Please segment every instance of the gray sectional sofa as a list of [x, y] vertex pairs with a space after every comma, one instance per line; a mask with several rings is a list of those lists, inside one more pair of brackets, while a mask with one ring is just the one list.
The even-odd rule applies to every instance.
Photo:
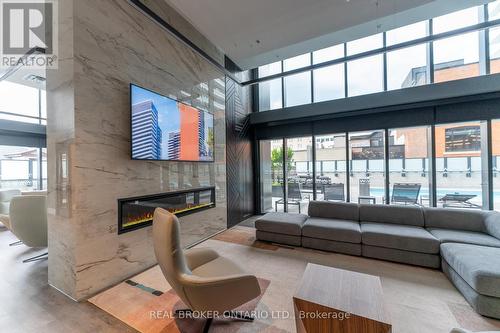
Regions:
[[267, 213], [255, 222], [257, 239], [265, 241], [385, 260], [433, 268], [442, 268], [447, 276], [478, 313], [500, 319], [500, 213], [474, 210], [434, 208], [425, 208], [417, 206], [399, 206], [310, 201], [308, 214]]

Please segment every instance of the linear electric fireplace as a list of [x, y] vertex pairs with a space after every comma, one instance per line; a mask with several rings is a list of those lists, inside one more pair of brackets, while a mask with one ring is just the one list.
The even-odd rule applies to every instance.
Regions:
[[147, 196], [118, 199], [118, 232], [119, 234], [152, 225], [154, 210], [158, 207], [163, 208], [178, 216], [186, 215], [206, 209], [215, 207], [215, 187], [206, 187], [166, 193]]

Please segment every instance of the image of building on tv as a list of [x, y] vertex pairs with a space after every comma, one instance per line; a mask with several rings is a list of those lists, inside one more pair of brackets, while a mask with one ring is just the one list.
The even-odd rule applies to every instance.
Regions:
[[198, 161], [213, 161], [214, 126], [212, 114], [138, 87], [132, 85], [132, 157], [136, 159], [163, 160]]

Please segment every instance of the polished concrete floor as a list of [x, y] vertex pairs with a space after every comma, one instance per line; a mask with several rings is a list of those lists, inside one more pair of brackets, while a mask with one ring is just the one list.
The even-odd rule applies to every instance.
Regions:
[[40, 250], [34, 251], [23, 245], [11, 247], [7, 244], [17, 241], [10, 231], [0, 228], [0, 246], [1, 250], [0, 261], [0, 332], [15, 333], [19, 332], [26, 333], [35, 332], [39, 333], [50, 332], [81, 332], [85, 333], [106, 332], [137, 332], [117, 319], [87, 302], [76, 303], [49, 286], [47, 282], [47, 260], [23, 264], [22, 260], [44, 252]]

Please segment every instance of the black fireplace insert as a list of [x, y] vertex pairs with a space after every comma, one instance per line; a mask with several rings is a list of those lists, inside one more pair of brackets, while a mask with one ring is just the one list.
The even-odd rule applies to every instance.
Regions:
[[154, 210], [159, 207], [164, 209], [178, 216], [188, 215], [203, 210], [215, 207], [215, 187], [206, 187], [165, 193], [131, 198], [118, 199], [118, 232], [119, 234], [152, 225]]

